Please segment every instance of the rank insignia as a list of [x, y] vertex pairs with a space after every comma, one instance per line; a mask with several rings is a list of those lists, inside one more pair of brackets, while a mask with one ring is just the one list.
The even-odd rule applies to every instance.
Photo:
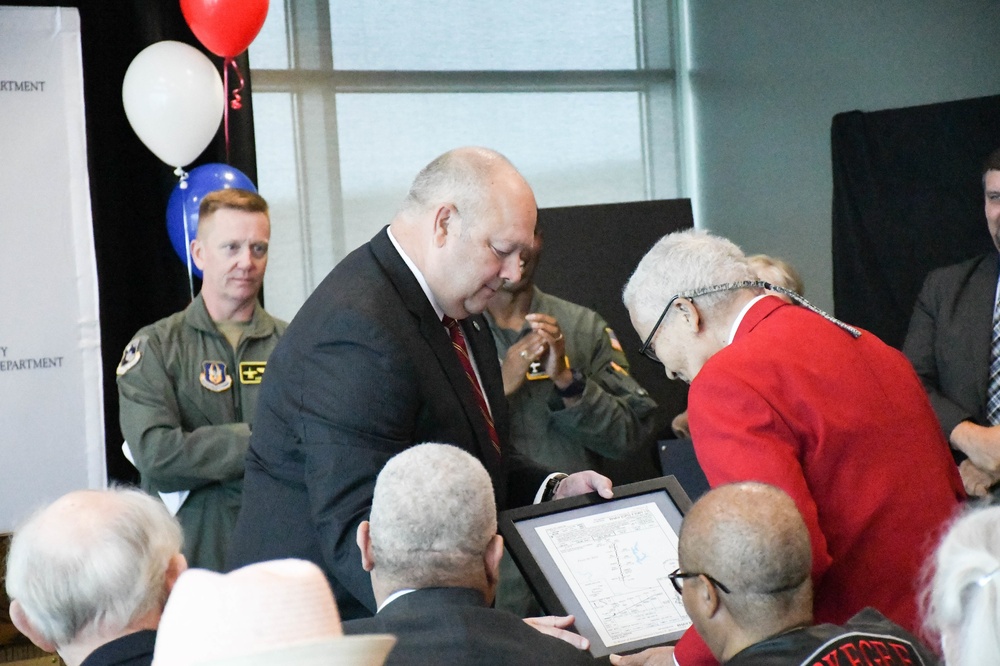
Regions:
[[199, 381], [203, 387], [214, 392], [221, 392], [230, 388], [232, 384], [232, 378], [227, 372], [225, 363], [214, 361], [203, 361], [202, 366], [202, 372], [199, 377]]
[[141, 352], [140, 348], [144, 338], [140, 337], [132, 340], [125, 349], [119, 364], [116, 369], [116, 376], [122, 376], [132, 368], [138, 364], [141, 358]]
[[605, 331], [608, 336], [611, 346], [615, 350], [620, 352], [624, 351], [615, 333], [610, 327], [606, 327]]
[[241, 384], [260, 384], [262, 380], [266, 367], [266, 362], [261, 361], [259, 362], [241, 362], [239, 368], [240, 380]]

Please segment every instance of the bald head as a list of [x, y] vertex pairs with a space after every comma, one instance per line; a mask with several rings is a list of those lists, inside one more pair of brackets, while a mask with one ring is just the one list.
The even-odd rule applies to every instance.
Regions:
[[129, 632], [135, 622], [158, 616], [165, 602], [171, 578], [183, 564], [181, 527], [160, 502], [137, 490], [113, 489], [102, 491], [92, 490], [69, 493], [33, 515], [14, 534], [8, 558], [6, 589], [12, 603], [12, 619], [27, 623], [23, 631], [37, 643], [58, 647], [60, 654], [80, 642], [98, 642], [98, 637], [115, 637]]
[[685, 605], [695, 624], [717, 657], [725, 651], [721, 647], [736, 634], [750, 638], [747, 645], [788, 627], [811, 621], [812, 593], [810, 581], [811, 563], [811, 546], [807, 529], [794, 503], [788, 495], [776, 487], [754, 482], [742, 482], [714, 488], [699, 500], [685, 518], [679, 540], [679, 558], [682, 571], [703, 573], [722, 583], [731, 592], [723, 593], [716, 589], [710, 596], [718, 601], [705, 607], [698, 604], [707, 583], [699, 578], [694, 584], [697, 588], [689, 595], [685, 581]]
[[456, 148], [438, 157], [420, 171], [391, 226], [391, 232], [408, 257], [422, 273], [437, 303], [444, 313], [458, 319], [483, 312], [490, 298], [506, 282], [517, 282], [521, 275], [521, 253], [532, 246], [538, 207], [531, 188], [510, 161], [496, 151], [479, 147]]

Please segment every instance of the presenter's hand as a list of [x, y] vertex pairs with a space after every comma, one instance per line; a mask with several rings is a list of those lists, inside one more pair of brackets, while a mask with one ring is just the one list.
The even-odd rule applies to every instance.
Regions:
[[589, 649], [589, 640], [578, 634], [568, 630], [576, 620], [572, 614], [567, 616], [546, 616], [525, 618], [524, 622], [542, 633], [560, 639], [581, 650]]
[[546, 352], [546, 343], [539, 334], [532, 332], [515, 342], [507, 351], [501, 367], [505, 395], [509, 396], [519, 390], [526, 380], [526, 374], [531, 364], [540, 358]]
[[654, 647], [632, 655], [627, 655], [623, 656], [614, 654], [610, 655], [610, 663], [614, 666], [674, 666], [675, 662], [673, 657], [674, 647]]
[[613, 496], [612, 483], [610, 479], [596, 472], [589, 470], [572, 474], [562, 479], [552, 499], [558, 499], [585, 494], [596, 491], [605, 499], [611, 499]]
[[988, 493], [989, 488], [1000, 479], [983, 471], [974, 465], [970, 459], [966, 459], [961, 462], [959, 466], [960, 474], [966, 491], [970, 496], [979, 497], [985, 497]]

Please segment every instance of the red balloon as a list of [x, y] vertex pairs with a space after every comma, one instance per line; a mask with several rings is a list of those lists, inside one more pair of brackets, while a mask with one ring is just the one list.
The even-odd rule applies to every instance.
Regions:
[[245, 51], [260, 31], [266, 19], [269, 4], [268, 0], [180, 0], [180, 6], [186, 21], [194, 34], [209, 51], [225, 58], [234, 57]]

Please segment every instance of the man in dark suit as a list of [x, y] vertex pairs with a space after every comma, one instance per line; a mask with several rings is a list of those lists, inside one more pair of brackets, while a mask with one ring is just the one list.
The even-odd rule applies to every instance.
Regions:
[[537, 208], [530, 186], [503, 155], [481, 148], [460, 148], [440, 156], [419, 173], [392, 224], [337, 265], [300, 310], [269, 361], [246, 462], [244, 501], [234, 534], [228, 562], [230, 568], [261, 560], [294, 557], [311, 560], [326, 570], [344, 618], [369, 616], [376, 609], [369, 581], [351, 537], [369, 511], [376, 474], [393, 455], [425, 440], [453, 443], [479, 458], [490, 474], [499, 508], [598, 489], [610, 497], [610, 481], [590, 471], [565, 477], [549, 475], [506, 449], [509, 425], [497, 355], [487, 322], [479, 315], [503, 282], [519, 280], [521, 253], [532, 244]]
[[[992, 358], [991, 347], [994, 324], [994, 307], [998, 293], [998, 253], [991, 252], [961, 263], [932, 271], [927, 277], [916, 302], [903, 348], [924, 384], [945, 436], [963, 459], [959, 467], [967, 491], [974, 495], [983, 495], [1000, 480], [1000, 425], [988, 417], [988, 388]], [[983, 167], [984, 209], [990, 236], [1000, 251], [1000, 148], [989, 155]]]
[[[387, 660], [386, 665], [455, 664], [593, 664], [590, 655], [552, 635], [544, 635], [514, 614], [490, 608], [498, 580], [504, 539], [496, 533], [496, 513], [489, 475], [476, 459], [456, 447], [432, 443], [411, 447], [388, 462], [378, 476], [369, 521], [362, 521], [356, 534], [364, 569], [371, 572], [371, 582], [379, 610], [375, 617], [344, 622], [345, 634], [392, 633], [399, 640]], [[583, 648], [587, 640], [551, 625], [546, 632], [560, 633]], [[547, 618], [565, 628], [573, 618]]]

